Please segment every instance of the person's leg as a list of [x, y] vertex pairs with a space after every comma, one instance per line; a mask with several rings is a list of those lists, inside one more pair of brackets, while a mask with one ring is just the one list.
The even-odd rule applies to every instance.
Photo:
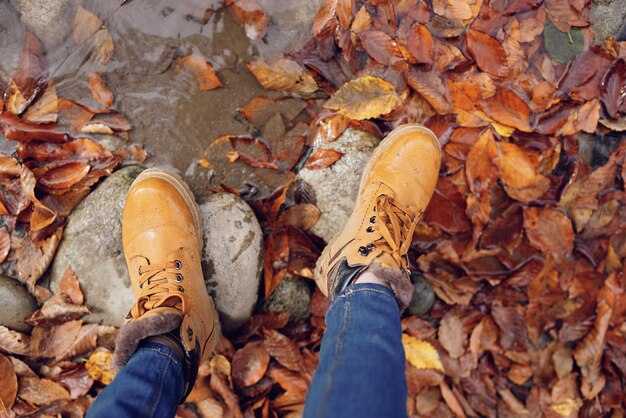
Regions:
[[304, 415], [305, 418], [341, 417], [346, 418], [358, 417], [363, 418], [373, 417], [398, 418], [407, 416], [406, 409], [407, 388], [405, 374], [405, 360], [401, 337], [400, 312], [394, 295], [388, 287], [365, 282], [348, 286], [329, 308], [326, 317], [327, 329], [322, 342], [319, 365], [308, 393]]
[[305, 418], [346, 417], [406, 417], [406, 394], [405, 361], [401, 338], [400, 312], [408, 306], [413, 292], [407, 255], [415, 229], [429, 202], [436, 186], [441, 160], [441, 150], [437, 137], [428, 129], [419, 125], [404, 125], [391, 132], [376, 149], [364, 170], [355, 208], [343, 229], [329, 242], [317, 262], [315, 270], [315, 281], [322, 292], [330, 298], [331, 305], [326, 318], [328, 328], [323, 340], [318, 371], [314, 377], [305, 409]]
[[112, 383], [101, 392], [87, 413], [87, 418], [102, 418], [106, 417], [127, 418], [170, 418], [174, 417], [184, 389], [183, 365], [181, 356], [173, 350], [165, 345], [157, 343], [148, 342], [142, 344], [127, 363], [118, 373]]

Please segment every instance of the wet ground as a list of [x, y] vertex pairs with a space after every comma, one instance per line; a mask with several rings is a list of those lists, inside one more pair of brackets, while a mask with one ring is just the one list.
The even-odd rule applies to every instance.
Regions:
[[[241, 163], [229, 164], [222, 154], [213, 156], [214, 170], [201, 167], [196, 163], [212, 141], [225, 134], [256, 134], [257, 129], [239, 116], [238, 110], [255, 97], [280, 97], [263, 89], [244, 64], [258, 58], [276, 59], [287, 51], [300, 49], [311, 35], [311, 22], [321, 1], [285, 1], [258, 0], [273, 20], [263, 40], [251, 40], [246, 35], [245, 29], [214, 1], [216, 12], [204, 14], [211, 1], [199, 0], [106, 0], [85, 0], [81, 6], [98, 16], [108, 28], [115, 45], [113, 57], [104, 68], [72, 41], [71, 26], [75, 12], [81, 1], [66, 1], [62, 18], [50, 33], [38, 36], [46, 46], [51, 78], [56, 79], [59, 96], [87, 105], [94, 103], [88, 89], [87, 74], [93, 71], [102, 72], [116, 99], [115, 107], [128, 117], [133, 127], [129, 141], [144, 145], [149, 157], [145, 164], [171, 167], [184, 176], [199, 197], [221, 183], [240, 188], [247, 183], [261, 186], [263, 193], [284, 182], [283, 175], [271, 170], [252, 169]], [[19, 61], [25, 30], [19, 15], [7, 0], [0, 0], [0, 78], [6, 85]], [[176, 58], [191, 53], [201, 54], [214, 66], [224, 86], [213, 91], [199, 91], [195, 77], [176, 64]], [[97, 140], [114, 143], [122, 139], [95, 136]], [[13, 0], [12, 4], [18, 9], [30, 0]], [[212, 152], [225, 154], [225, 149], [217, 147]], [[1, 147], [5, 152], [12, 147], [5, 142]], [[207, 15], [211, 15], [207, 23], [201, 22]], [[52, 4], [61, 0], [50, 0]]]

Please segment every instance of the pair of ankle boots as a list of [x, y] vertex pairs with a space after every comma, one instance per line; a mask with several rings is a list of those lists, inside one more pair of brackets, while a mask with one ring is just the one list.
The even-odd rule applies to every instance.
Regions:
[[[184, 360], [186, 388], [182, 403], [193, 386], [199, 365], [211, 355], [221, 336], [218, 315], [213, 302], [206, 289], [201, 267], [201, 251], [203, 243], [202, 223], [198, 206], [187, 185], [177, 175], [158, 169], [148, 169], [141, 173], [133, 183], [128, 193], [122, 220], [122, 234], [124, 251], [135, 299], [117, 339], [114, 366], [119, 368], [125, 364], [143, 339], [156, 339], [178, 351]], [[343, 230], [327, 245], [317, 263], [315, 271], [315, 280], [321, 291], [332, 299], [336, 297], [365, 271], [373, 273], [393, 290], [401, 311], [408, 305], [413, 292], [408, 269], [407, 252], [411, 244], [413, 233], [434, 191], [440, 167], [440, 147], [436, 136], [426, 128], [418, 125], [405, 125], [391, 132], [376, 149], [363, 173], [355, 208]]]

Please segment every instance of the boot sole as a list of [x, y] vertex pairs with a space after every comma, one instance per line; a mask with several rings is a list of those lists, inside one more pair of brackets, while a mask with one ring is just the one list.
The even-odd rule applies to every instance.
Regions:
[[194, 221], [196, 227], [198, 244], [200, 253], [202, 253], [204, 241], [204, 233], [202, 219], [200, 215], [200, 211], [199, 206], [194, 196], [189, 187], [179, 175], [159, 168], [151, 168], [143, 171], [132, 183], [131, 188], [137, 183], [145, 179], [152, 178], [158, 178], [166, 181], [176, 189], [183, 198], [191, 210]]
[[[370, 171], [375, 160], [382, 154], [386, 152], [391, 146], [394, 139], [401, 135], [411, 131], [428, 135], [439, 151], [439, 158], [441, 158], [441, 146], [437, 137], [431, 130], [420, 124], [407, 124], [395, 129], [381, 141], [372, 154], [361, 176], [358, 195], [356, 201], [359, 201], [362, 189], [363, 191], [366, 174]], [[336, 237], [341, 234], [340, 230], [329, 242], [318, 259], [314, 272], [314, 278], [317, 283], [324, 282], [325, 286], [318, 286], [324, 295], [328, 296], [327, 282], [327, 278], [323, 277], [322, 273], [322, 269], [330, 260], [329, 250]]]

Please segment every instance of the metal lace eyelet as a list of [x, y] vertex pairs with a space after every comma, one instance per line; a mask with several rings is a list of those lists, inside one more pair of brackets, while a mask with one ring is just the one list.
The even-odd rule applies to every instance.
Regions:
[[188, 335], [188, 340], [191, 341], [193, 336], [193, 332], [191, 328], [188, 326], [186, 330]]
[[179, 260], [175, 260], [174, 265], [175, 263], [175, 269], [179, 270], [180, 269], [182, 268], [182, 264]]
[[362, 246], [360, 246], [358, 252], [363, 256], [367, 256], [369, 254], [370, 250], [368, 247]]
[[368, 243], [370, 244], [367, 244], [366, 248], [370, 251], [374, 248], [374, 244], [372, 243]]
[[376, 219], [376, 216], [372, 216], [369, 220], [371, 224], [375, 223]]
[[373, 228], [371, 226], [367, 228], [366, 231], [367, 233], [371, 233], [373, 232]]
[[179, 286], [178, 289], [180, 292], [184, 292], [184, 287], [183, 286]]
[[184, 278], [182, 274], [178, 273], [177, 275], [176, 273], [176, 283], [180, 283], [182, 282]]

